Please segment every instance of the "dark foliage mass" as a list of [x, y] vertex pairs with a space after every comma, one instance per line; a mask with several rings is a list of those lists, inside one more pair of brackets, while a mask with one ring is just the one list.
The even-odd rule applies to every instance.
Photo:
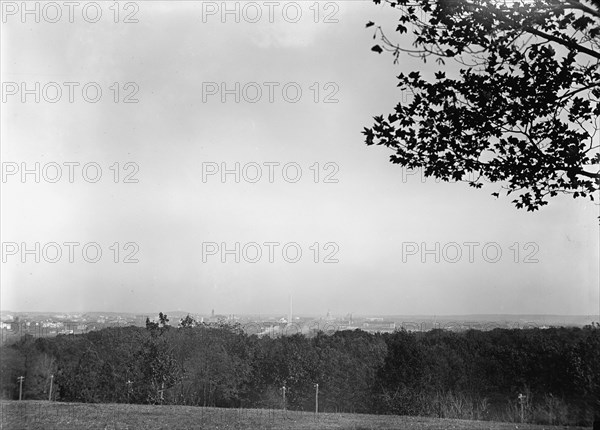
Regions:
[[[366, 27], [373, 27], [379, 42], [371, 49], [378, 54], [389, 50], [398, 62], [401, 55], [414, 55], [426, 60], [434, 57], [439, 65], [435, 74], [417, 70], [398, 76], [398, 87], [411, 95], [411, 100], [399, 103], [389, 115], [375, 116], [375, 125], [364, 130], [367, 145], [378, 144], [392, 149], [391, 162], [412, 169], [422, 169], [425, 176], [450, 181], [464, 181], [474, 188], [484, 187], [484, 181], [497, 184], [492, 195], [499, 197], [501, 189], [513, 195], [516, 207], [533, 211], [548, 203], [549, 198], [562, 194], [592, 199], [600, 186], [600, 139], [600, 5], [575, 0], [532, 0], [512, 1], [483, 0], [384, 0], [398, 12], [397, 42], [372, 21]], [[413, 40], [410, 49], [402, 40]]]
[[[27, 336], [1, 349], [1, 393], [4, 398], [18, 398], [17, 376], [25, 375], [24, 394], [25, 399], [48, 399], [50, 375], [54, 375], [53, 399], [62, 401], [197, 405], [202, 406], [283, 408], [282, 387], [286, 387], [286, 408], [314, 411], [315, 384], [319, 385], [319, 411], [417, 415], [450, 418], [521, 421], [521, 412], [526, 421], [553, 424], [590, 425], [600, 405], [600, 327], [535, 329], [451, 332], [440, 330], [425, 332], [398, 331], [390, 334], [370, 334], [360, 331], [340, 331], [328, 335], [320, 331], [310, 338], [299, 334], [274, 338], [249, 335], [238, 326], [198, 324], [190, 318], [183, 319], [178, 328], [169, 326], [165, 315], [158, 323], [148, 322], [146, 327], [110, 328], [78, 335], [60, 335], [54, 338], [35, 338]], [[521, 405], [518, 399], [519, 394], [527, 395]]]

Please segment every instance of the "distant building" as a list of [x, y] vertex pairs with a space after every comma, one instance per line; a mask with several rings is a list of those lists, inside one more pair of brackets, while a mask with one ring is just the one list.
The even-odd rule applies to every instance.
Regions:
[[362, 330], [367, 332], [376, 333], [393, 333], [396, 329], [396, 322], [384, 322], [383, 318], [377, 319], [371, 318], [373, 319], [367, 319], [368, 322], [364, 322], [363, 325]]
[[42, 327], [47, 328], [60, 328], [64, 326], [65, 325], [61, 322], [43, 322], [42, 325]]
[[210, 318], [208, 319], [208, 323], [217, 323], [229, 320], [229, 318], [227, 315], [215, 314], [215, 313], [214, 309], [212, 309]]

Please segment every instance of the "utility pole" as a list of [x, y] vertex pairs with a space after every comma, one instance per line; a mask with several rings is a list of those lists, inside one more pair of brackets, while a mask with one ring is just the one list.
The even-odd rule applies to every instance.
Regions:
[[160, 399], [161, 405], [164, 401], [164, 380], [161, 385], [160, 395]]
[[53, 373], [50, 377], [50, 382], [49, 399], [47, 400], [51, 401], [52, 400], [52, 396], [53, 380]]
[[520, 393], [518, 396], [521, 408], [521, 423], [525, 422], [524, 421], [524, 403], [526, 396]]
[[19, 400], [22, 400], [22, 387], [23, 381], [25, 378], [24, 376], [20, 376], [17, 378], [19, 382]]
[[283, 409], [285, 412], [286, 408], [286, 387], [284, 386], [282, 387], [283, 399]]
[[319, 385], [317, 382], [315, 385], [316, 392], [315, 390], [315, 417], [317, 416], [318, 412], [318, 401]]
[[132, 381], [128, 379], [127, 382], [126, 381], [128, 387], [127, 392], [127, 400], [128, 404], [130, 402], [130, 398], [131, 386], [133, 382]]

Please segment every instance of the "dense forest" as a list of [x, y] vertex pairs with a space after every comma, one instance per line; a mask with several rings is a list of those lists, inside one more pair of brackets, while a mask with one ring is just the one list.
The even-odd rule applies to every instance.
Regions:
[[[146, 327], [110, 328], [83, 334], [41, 338], [26, 336], [1, 348], [1, 370], [0, 391], [3, 398], [17, 399], [19, 394], [18, 377], [24, 375], [23, 394], [24, 399], [49, 399], [64, 401], [169, 404], [254, 408], [283, 408], [314, 411], [316, 383], [319, 390], [319, 411], [391, 414], [506, 421], [522, 421], [549, 424], [590, 425], [600, 409], [600, 325], [577, 328], [469, 330], [462, 332], [435, 330], [424, 332], [397, 331], [385, 334], [371, 334], [361, 331], [318, 332], [313, 336], [296, 335], [271, 338], [247, 334], [240, 325], [199, 324], [189, 317], [181, 321], [178, 327], [169, 326], [167, 316], [162, 314], [158, 323], [147, 321]], [[50, 395], [51, 374], [53, 387]]]

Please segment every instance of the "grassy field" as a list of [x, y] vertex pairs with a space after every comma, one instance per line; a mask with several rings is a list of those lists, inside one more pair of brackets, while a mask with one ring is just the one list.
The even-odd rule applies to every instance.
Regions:
[[181, 406], [162, 406], [111, 404], [91, 404], [38, 401], [0, 401], [1, 412], [0, 429], [88, 430], [92, 429], [121, 430], [163, 429], [169, 430], [224, 429], [257, 430], [262, 429], [280, 430], [295, 429], [353, 429], [357, 430], [378, 429], [403, 429], [426, 430], [458, 429], [479, 430], [499, 430], [584, 429], [580, 427], [555, 427], [536, 425], [414, 417], [350, 414], [322, 413], [315, 417], [314, 413], [292, 411], [251, 409], [227, 409]]

